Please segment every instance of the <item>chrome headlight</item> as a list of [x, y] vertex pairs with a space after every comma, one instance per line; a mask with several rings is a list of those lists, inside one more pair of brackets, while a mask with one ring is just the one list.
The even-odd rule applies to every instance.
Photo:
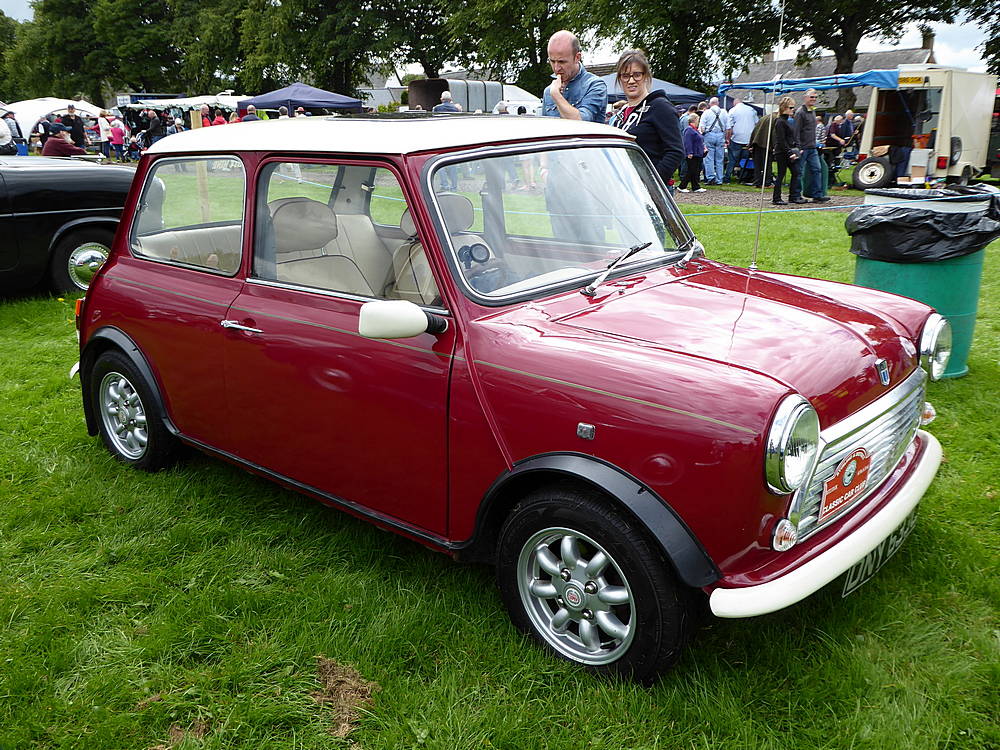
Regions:
[[925, 323], [920, 340], [920, 364], [927, 372], [931, 380], [936, 381], [941, 378], [948, 364], [952, 348], [952, 330], [950, 324], [946, 318], [937, 313], [933, 313]]
[[818, 456], [819, 442], [819, 421], [815, 410], [807, 400], [798, 395], [788, 395], [779, 406], [767, 437], [765, 459], [765, 477], [770, 490], [776, 494], [785, 494], [795, 491], [811, 476]]

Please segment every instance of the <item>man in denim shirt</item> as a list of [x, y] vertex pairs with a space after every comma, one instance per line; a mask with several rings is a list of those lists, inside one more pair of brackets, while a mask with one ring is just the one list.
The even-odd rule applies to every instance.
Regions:
[[543, 94], [543, 116], [558, 117], [604, 123], [607, 100], [607, 88], [604, 81], [584, 68], [581, 62], [581, 49], [578, 38], [569, 31], [563, 30], [553, 34], [548, 43], [548, 61], [556, 77]]
[[[548, 43], [548, 59], [555, 77], [543, 94], [543, 116], [604, 123], [607, 103], [607, 90], [605, 82], [585, 69], [581, 62], [581, 48], [578, 40], [571, 32], [563, 30], [553, 34]], [[576, 244], [604, 243], [607, 210], [596, 200], [596, 196], [584, 194], [579, 189], [580, 179], [575, 161], [554, 155], [550, 157], [543, 155], [540, 161], [539, 177], [542, 184], [553, 233], [557, 239]]]

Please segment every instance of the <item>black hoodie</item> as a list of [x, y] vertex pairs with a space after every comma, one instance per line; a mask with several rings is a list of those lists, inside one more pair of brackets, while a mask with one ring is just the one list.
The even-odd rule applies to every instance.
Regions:
[[635, 108], [626, 119], [624, 115], [628, 105], [623, 106], [611, 119], [610, 124], [635, 136], [638, 145], [649, 157], [665, 185], [684, 158], [684, 151], [678, 124], [678, 116], [675, 109], [662, 90], [651, 91]]

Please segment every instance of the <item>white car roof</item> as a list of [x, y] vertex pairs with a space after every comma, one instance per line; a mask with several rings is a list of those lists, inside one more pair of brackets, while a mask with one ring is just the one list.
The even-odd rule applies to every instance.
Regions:
[[440, 115], [407, 119], [327, 117], [301, 117], [279, 120], [245, 122], [194, 129], [162, 138], [147, 151], [151, 154], [250, 151], [275, 151], [404, 154], [513, 141], [560, 137], [601, 136], [632, 139], [624, 131], [605, 125], [557, 118], [472, 115], [458, 116]]

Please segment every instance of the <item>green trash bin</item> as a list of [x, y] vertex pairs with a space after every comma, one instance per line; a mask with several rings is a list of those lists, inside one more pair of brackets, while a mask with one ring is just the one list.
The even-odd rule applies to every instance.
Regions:
[[[949, 320], [953, 334], [953, 346], [950, 360], [942, 378], [958, 378], [968, 373], [968, 358], [973, 338], [986, 244], [1000, 234], [997, 210], [1000, 202], [995, 193], [965, 188], [947, 188], [942, 190], [894, 189], [866, 191], [865, 206], [855, 209], [847, 221], [848, 232], [853, 236], [852, 249], [856, 256], [854, 284], [906, 296], [932, 306]], [[878, 215], [873, 218], [865, 209], [877, 207]]]
[[966, 256], [927, 263], [912, 264], [890, 263], [862, 258], [856, 258], [854, 284], [890, 292], [918, 300], [933, 307], [948, 319], [952, 327], [953, 339], [952, 354], [942, 378], [958, 378], [968, 373], [967, 361], [972, 342], [978, 304], [980, 284], [985, 253], [984, 249]]

